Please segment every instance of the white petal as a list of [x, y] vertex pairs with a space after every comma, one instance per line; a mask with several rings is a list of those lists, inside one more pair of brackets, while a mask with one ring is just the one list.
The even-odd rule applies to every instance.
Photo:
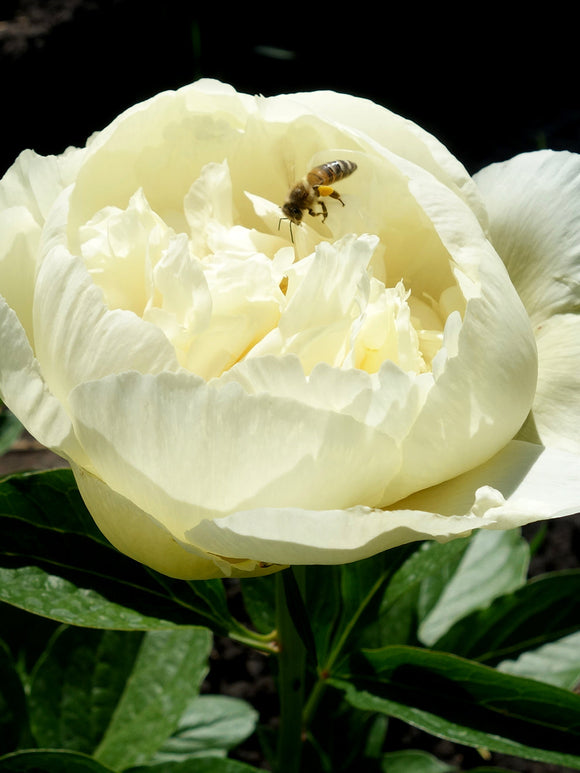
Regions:
[[555, 313], [577, 312], [580, 296], [580, 156], [566, 152], [538, 151], [517, 156], [509, 161], [489, 166], [478, 173], [475, 178], [484, 198], [489, 215], [492, 242], [502, 258], [534, 324], [539, 324]]
[[265, 505], [309, 507], [320, 509], [365, 504], [380, 499], [384, 488], [399, 467], [394, 441], [352, 418], [269, 395], [249, 396], [235, 383], [216, 390], [189, 373], [142, 375], [133, 372], [79, 385], [70, 396], [75, 429], [94, 466], [95, 473], [118, 492], [161, 521], [178, 539], [201, 518], [212, 518], [236, 510]]
[[33, 341], [32, 320], [32, 303], [33, 299], [37, 249], [40, 236], [40, 227], [26, 207], [19, 206], [0, 211], [0, 231], [2, 238], [0, 245], [0, 293], [15, 312], [26, 332], [29, 342]]
[[68, 459], [76, 459], [79, 463], [89, 465], [74, 435], [71, 422], [62, 405], [51, 393], [43, 377], [24, 330], [15, 313], [0, 295], [0, 349], [2, 360], [0, 371], [0, 397], [28, 430], [40, 443]]
[[94, 285], [82, 261], [70, 255], [64, 247], [57, 247], [46, 256], [39, 270], [35, 290], [34, 322], [36, 355], [51, 391], [65, 404], [69, 393], [78, 383], [112, 373], [133, 369], [155, 372], [165, 369], [176, 370], [178, 366], [174, 351], [166, 338], [158, 328], [142, 320], [131, 312], [120, 309], [109, 311], [103, 301], [102, 291]]
[[359, 507], [346, 510], [301, 510], [297, 508], [266, 508], [236, 513], [214, 521], [203, 521], [188, 533], [188, 540], [210, 552], [235, 557], [243, 556], [281, 564], [331, 564], [355, 561], [408, 542], [424, 539], [443, 541], [467, 535], [476, 528], [507, 529], [538, 520], [573, 514], [580, 507], [580, 480], [577, 473], [579, 456], [514, 441], [485, 465], [457, 478], [407, 498], [385, 511]]
[[43, 157], [30, 150], [23, 151], [0, 182], [0, 210], [15, 206], [23, 206], [28, 210], [39, 225], [43, 224], [54, 202], [60, 193], [72, 183], [86, 151], [70, 148], [63, 155]]
[[432, 135], [413, 122], [369, 100], [330, 91], [316, 91], [286, 95], [272, 98], [271, 102], [290, 100], [320, 116], [326, 120], [363, 133], [394, 153], [427, 170], [452, 190], [460, 195], [476, 213], [482, 223], [486, 223], [486, 215], [477, 190], [472, 179], [459, 161]]
[[539, 359], [538, 385], [534, 401], [533, 412], [520, 434], [521, 438], [580, 454], [580, 317], [576, 314], [565, 314], [551, 317], [538, 327], [536, 336]]
[[192, 546], [178, 542], [165, 527], [131, 502], [113, 491], [105, 483], [73, 464], [73, 470], [81, 496], [100, 530], [111, 543], [124, 554], [164, 574], [175, 578], [201, 580], [221, 577], [265, 575], [280, 567], [260, 567], [257, 561], [231, 561], [208, 555]]
[[427, 185], [420, 175], [416, 175], [412, 184], [416, 196], [449, 254], [455, 261], [454, 274], [467, 303], [460, 328], [453, 325], [453, 315], [448, 319], [444, 336], [444, 362], [434, 362], [435, 383], [428, 395], [418, 419], [403, 442], [402, 448], [404, 459], [401, 474], [386, 493], [393, 498], [380, 503], [385, 506], [412, 493], [464, 472], [483, 463], [513, 438], [523, 423], [532, 404], [537, 379], [537, 358], [534, 338], [529, 319], [500, 259], [486, 240], [473, 213], [443, 186]]
[[205, 164], [230, 157], [240, 140], [239, 129], [247, 118], [247, 113], [254, 105], [254, 99], [237, 93], [230, 87], [212, 81], [201, 81], [174, 91], [166, 91], [132, 107], [120, 115], [91, 142], [77, 176], [71, 202], [69, 229], [72, 250], [76, 251], [74, 231], [107, 205], [124, 208], [135, 191], [142, 187], [151, 207], [167, 222], [171, 222], [172, 213], [183, 211], [183, 202], [193, 180], [197, 179]]

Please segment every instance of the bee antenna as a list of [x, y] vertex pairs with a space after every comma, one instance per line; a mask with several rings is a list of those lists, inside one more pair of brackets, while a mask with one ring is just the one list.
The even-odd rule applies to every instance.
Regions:
[[294, 241], [292, 227], [292, 222], [290, 218], [285, 217], [281, 217], [279, 220], [278, 226], [278, 230], [280, 230], [280, 225], [283, 220], [288, 220], [289, 222], [289, 227], [291, 239], [291, 241], [294, 245]]

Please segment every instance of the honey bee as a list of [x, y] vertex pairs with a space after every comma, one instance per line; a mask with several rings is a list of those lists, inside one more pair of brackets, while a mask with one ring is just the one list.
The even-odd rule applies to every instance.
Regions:
[[[327, 207], [320, 197], [329, 196], [344, 205], [339, 193], [332, 187], [332, 183], [339, 181], [353, 173], [357, 168], [357, 164], [347, 160], [336, 160], [315, 167], [300, 181], [295, 184], [290, 191], [282, 209], [284, 216], [281, 220], [288, 219], [290, 224], [300, 225], [303, 217], [303, 212], [307, 211], [311, 216], [322, 216], [322, 223], [326, 220], [328, 213]], [[319, 212], [314, 210], [315, 204], [319, 204], [321, 208]]]

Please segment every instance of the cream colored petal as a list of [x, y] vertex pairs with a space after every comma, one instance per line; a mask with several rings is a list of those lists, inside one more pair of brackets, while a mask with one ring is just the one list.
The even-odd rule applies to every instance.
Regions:
[[474, 176], [482, 194], [490, 217], [490, 231], [492, 242], [503, 260], [534, 325], [538, 325], [554, 314], [579, 311], [580, 302], [580, 155], [565, 152], [540, 151], [517, 156], [509, 161], [489, 166]]
[[249, 396], [235, 383], [216, 391], [188, 372], [153, 375], [127, 373], [80, 385], [70, 396], [76, 431], [93, 464], [96, 474], [113, 488], [164, 524], [179, 539], [202, 518], [212, 518], [235, 510], [266, 505], [318, 508], [345, 507], [377, 501], [399, 465], [393, 440], [349, 417], [269, 395]]
[[0, 397], [34, 437], [45, 446], [68, 459], [76, 459], [79, 463], [89, 464], [74, 435], [71, 422], [63, 407], [50, 391], [31, 348], [25, 332], [15, 313], [0, 295], [0, 348], [1, 356], [0, 379]]
[[68, 232], [71, 250], [77, 251], [77, 229], [105, 206], [117, 206], [124, 209], [135, 191], [142, 188], [152, 208], [167, 222], [171, 222], [172, 214], [183, 211], [183, 201], [191, 185], [206, 164], [231, 157], [240, 141], [240, 132], [254, 103], [253, 98], [237, 94], [234, 89], [214, 81], [201, 81], [174, 91], [166, 91], [130, 108], [115, 119], [91, 144], [76, 179], [68, 225]]
[[464, 475], [403, 500], [385, 511], [362, 508], [317, 511], [294, 508], [266, 508], [236, 513], [214, 521], [203, 521], [188, 533], [189, 541], [211, 552], [236, 557], [246, 556], [268, 562], [295, 564], [338, 564], [363, 559], [390, 548], [416, 540], [429, 539], [444, 541], [469, 535], [474, 528], [510, 529], [532, 521], [564, 516], [576, 512], [580, 506], [580, 478], [578, 474], [579, 456], [514, 441], [486, 464]]
[[415, 195], [455, 263], [453, 268], [457, 283], [467, 301], [461, 326], [457, 325], [459, 314], [455, 311], [447, 321], [442, 348], [432, 365], [435, 383], [429, 393], [416, 422], [403, 442], [403, 460], [402, 472], [385, 494], [393, 498], [380, 504], [387, 505], [412, 493], [464, 472], [485, 462], [515, 435], [524, 421], [532, 404], [537, 379], [537, 358], [534, 338], [529, 319], [500, 259], [490, 246], [473, 214], [443, 186], [426, 185], [418, 173], [412, 183]]
[[20, 206], [0, 211], [0, 232], [2, 236], [0, 243], [0, 293], [15, 312], [26, 332], [29, 342], [33, 342], [32, 311], [37, 252], [40, 235], [40, 227], [26, 207]]
[[109, 311], [103, 301], [102, 291], [94, 285], [82, 261], [70, 255], [64, 247], [57, 247], [46, 256], [39, 270], [35, 290], [34, 322], [36, 355], [45, 378], [52, 392], [65, 404], [70, 391], [81, 382], [113, 373], [131, 369], [155, 372], [166, 369], [175, 371], [178, 367], [174, 351], [166, 338], [158, 328], [142, 320], [131, 312], [120, 309]]
[[520, 434], [521, 438], [580, 454], [580, 316], [574, 314], [554, 315], [539, 326], [536, 332], [539, 360], [538, 384], [532, 414]]
[[22, 152], [0, 182], [0, 210], [14, 206], [24, 206], [39, 225], [44, 223], [54, 202], [60, 193], [73, 182], [86, 150], [69, 148], [63, 155], [43, 157], [30, 150], [26, 150]]
[[255, 576], [273, 573], [278, 567], [260, 567], [257, 561], [229, 562], [218, 557], [210, 556], [192, 546], [179, 543], [164, 526], [155, 520], [129, 500], [116, 493], [100, 480], [83, 469], [73, 465], [73, 471], [82, 497], [88, 509], [102, 533], [116, 548], [126, 555], [167, 576], [187, 580], [203, 580], [222, 577], [242, 576]]
[[365, 134], [384, 147], [428, 171], [466, 201], [484, 225], [488, 221], [478, 190], [463, 165], [432, 135], [413, 122], [369, 100], [331, 91], [306, 92], [271, 98], [283, 107], [283, 101], [288, 99], [328, 121]]

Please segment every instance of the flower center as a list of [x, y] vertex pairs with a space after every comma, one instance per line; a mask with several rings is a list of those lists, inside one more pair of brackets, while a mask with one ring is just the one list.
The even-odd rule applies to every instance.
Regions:
[[[434, 357], [441, 348], [446, 318], [464, 302], [458, 290], [449, 287], [436, 299], [420, 290], [420, 297], [401, 279], [389, 287], [376, 269], [386, 263], [384, 243], [375, 236], [349, 234], [333, 242], [317, 240], [301, 225], [301, 241], [294, 245], [278, 230], [279, 206], [247, 194], [261, 228], [251, 228], [235, 223], [231, 180], [226, 162], [207, 164], [185, 197], [183, 212], [160, 215], [151, 208], [142, 189], [132, 196], [126, 209], [105, 206], [80, 229], [81, 252], [94, 282], [102, 288], [108, 308], [126, 308], [162, 330], [174, 347], [180, 365], [208, 380], [219, 376], [242, 359], [264, 355], [296, 355], [307, 374], [321, 361], [338, 368], [357, 368], [374, 374], [387, 359], [406, 371], [419, 373], [431, 370]], [[299, 259], [295, 258], [309, 238], [314, 240], [314, 249]]]

